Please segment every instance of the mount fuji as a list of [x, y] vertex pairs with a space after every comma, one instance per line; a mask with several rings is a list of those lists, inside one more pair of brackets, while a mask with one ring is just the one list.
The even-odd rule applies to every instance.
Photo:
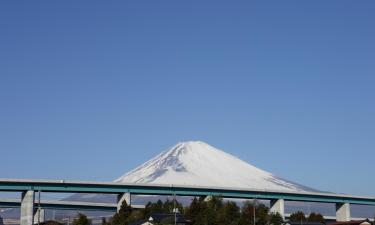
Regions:
[[[134, 169], [126, 173], [114, 181], [118, 183], [136, 183], [155, 184], [178, 185], [201, 186], [246, 189], [257, 189], [273, 191], [314, 192], [318, 192], [318, 190], [298, 184], [276, 176], [266, 171], [260, 169], [238, 158], [201, 141], [189, 141], [187, 142], [181, 142], [163, 152]], [[64, 200], [81, 201], [115, 202], [116, 196], [112, 196], [99, 194], [74, 194]], [[144, 204], [144, 199], [139, 201]]]
[[115, 180], [115, 182], [124, 183], [137, 183], [185, 185], [239, 188], [285, 191], [317, 191], [313, 189], [278, 177], [270, 173], [260, 169], [238, 158], [205, 143], [200, 141], [190, 141], [179, 143], [146, 162]]

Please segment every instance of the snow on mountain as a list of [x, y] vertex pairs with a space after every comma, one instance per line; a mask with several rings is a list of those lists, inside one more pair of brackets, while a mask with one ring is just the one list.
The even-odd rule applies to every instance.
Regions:
[[315, 190], [277, 177], [270, 173], [257, 168], [244, 161], [221, 150], [215, 148], [203, 142], [198, 141], [180, 142], [170, 149], [165, 151], [126, 174], [115, 180], [115, 182], [126, 183], [139, 183], [187, 185], [223, 187], [240, 188], [249, 188], [270, 190], [291, 191], [313, 191]]

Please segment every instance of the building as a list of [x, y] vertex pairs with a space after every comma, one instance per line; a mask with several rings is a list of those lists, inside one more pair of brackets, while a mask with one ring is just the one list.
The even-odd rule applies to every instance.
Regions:
[[344, 221], [343, 222], [339, 221], [326, 224], [328, 225], [372, 225], [372, 224], [369, 219], [365, 219], [367, 220], [360, 220]]
[[301, 221], [290, 221], [283, 224], [286, 225], [326, 225], [326, 224], [321, 222], [317, 222]]
[[40, 222], [40, 225], [64, 225], [64, 224], [57, 221], [52, 220], [48, 220], [46, 221]]
[[[151, 214], [147, 219], [139, 221], [129, 224], [130, 225], [151, 225], [164, 224], [168, 224], [175, 225], [173, 224], [180, 225], [186, 225], [190, 224], [190, 222], [184, 218], [182, 214], [178, 213], [177, 214], [169, 213], [154, 213], [156, 214]], [[175, 222], [176, 219], [176, 224]]]

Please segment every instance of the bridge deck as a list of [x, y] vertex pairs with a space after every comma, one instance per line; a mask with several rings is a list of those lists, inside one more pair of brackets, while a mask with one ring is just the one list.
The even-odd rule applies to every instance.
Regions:
[[68, 181], [62, 180], [58, 181], [44, 180], [28, 180], [0, 179], [0, 191], [23, 191], [32, 190], [46, 192], [58, 192], [81, 193], [97, 193], [118, 194], [128, 192], [134, 194], [157, 195], [170, 195], [193, 196], [221, 196], [226, 198], [261, 199], [269, 200], [278, 199], [283, 199], [291, 201], [319, 202], [336, 203], [347, 203], [365, 205], [375, 205], [375, 197], [367, 197], [338, 194], [315, 192], [292, 192], [268, 190], [211, 187], [180, 185], [168, 185], [146, 184], [129, 184], [109, 182], [96, 182]]
[[[41, 200], [40, 204], [41, 208], [46, 209], [51, 209], [74, 210], [85, 210], [92, 211], [90, 210], [99, 211], [107, 211], [116, 212], [117, 208], [117, 204], [115, 203], [108, 203], [88, 202], [74, 201], [52, 200]], [[0, 199], [0, 208], [19, 208], [22, 202], [18, 199], [9, 199], [3, 198], [5, 199]], [[146, 206], [140, 205], [132, 205], [133, 208], [143, 208]], [[35, 204], [38, 205], [37, 201]]]

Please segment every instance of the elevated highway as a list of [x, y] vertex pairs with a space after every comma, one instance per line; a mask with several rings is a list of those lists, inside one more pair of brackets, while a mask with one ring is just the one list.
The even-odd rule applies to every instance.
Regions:
[[[375, 198], [371, 197], [317, 192], [295, 192], [268, 190], [212, 187], [181, 185], [136, 184], [132, 183], [97, 182], [77, 181], [55, 180], [29, 180], [7, 179], [0, 179], [0, 191], [22, 192], [22, 197], [20, 202], [21, 212], [21, 225], [30, 225], [34, 222], [32, 216], [34, 212], [35, 204], [35, 192], [83, 193], [118, 194], [118, 202], [115, 207], [118, 209], [123, 201], [131, 203], [131, 195], [155, 195], [198, 196], [219, 196], [225, 198], [254, 199], [271, 200], [271, 211], [280, 213], [284, 217], [284, 201], [318, 202], [331, 203], [336, 204], [336, 219], [340, 221], [347, 221], [351, 219], [350, 214], [350, 204], [369, 205], [375, 205]], [[77, 207], [83, 207], [83, 205], [77, 205]], [[73, 204], [68, 207], [74, 207]]]
[[[39, 207], [45, 209], [68, 210], [72, 210], [93, 211], [103, 211], [116, 212], [117, 208], [117, 203], [109, 203], [87, 202], [75, 201], [53, 200], [41, 200], [40, 204], [36, 201], [34, 201], [35, 207]], [[0, 198], [0, 208], [21, 208], [21, 199]], [[134, 205], [135, 204], [131, 205], [132, 208], [141, 209], [146, 207], [143, 205]]]

